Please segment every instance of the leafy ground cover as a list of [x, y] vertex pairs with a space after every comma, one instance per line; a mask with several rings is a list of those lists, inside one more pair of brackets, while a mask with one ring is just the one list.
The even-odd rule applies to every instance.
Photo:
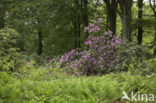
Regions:
[[125, 91], [130, 94], [131, 91], [143, 93], [156, 93], [155, 87], [156, 81], [156, 75], [154, 74], [150, 76], [132, 75], [130, 73], [126, 73], [114, 74], [113, 73], [104, 75], [102, 76], [70, 76], [67, 74], [62, 73], [58, 72], [54, 69], [50, 72], [48, 73], [43, 69], [31, 69], [30, 71], [25, 74], [17, 76], [19, 74], [10, 75], [5, 72], [0, 72], [0, 103], [132, 103], [127, 101], [121, 100], [123, 95], [122, 92]]

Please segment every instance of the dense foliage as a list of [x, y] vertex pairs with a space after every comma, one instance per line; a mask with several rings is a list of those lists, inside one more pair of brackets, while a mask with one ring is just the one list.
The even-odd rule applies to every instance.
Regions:
[[16, 70], [20, 65], [19, 59], [20, 57], [20, 52], [19, 54], [20, 49], [20, 45], [21, 41], [20, 41], [21, 39], [19, 33], [15, 30], [7, 28], [3, 28], [5, 29], [1, 29], [0, 32], [0, 58], [1, 56], [0, 61], [0, 71], [16, 71]]
[[128, 73], [114, 74], [110, 74], [102, 76], [96, 77], [93, 76], [89, 77], [77, 77], [69, 76], [66, 74], [58, 74], [58, 72], [54, 72], [54, 71], [49, 74], [46, 74], [46, 71], [42, 69], [34, 70], [33, 69], [26, 74], [24, 74], [18, 79], [11, 76], [4, 72], [0, 72], [0, 102], [5, 103], [5, 102], [10, 103], [15, 103], [32, 102], [34, 103], [43, 102], [54, 103], [52, 102], [65, 103], [84, 103], [82, 102], [89, 103], [105, 103], [122, 102], [120, 101], [125, 102], [125, 100], [121, 100], [122, 96], [122, 92], [125, 91], [129, 94], [133, 91], [142, 93], [156, 93], [155, 90], [155, 83], [156, 75], [147, 76], [133, 75], [133, 76]]
[[[152, 102], [148, 99], [148, 95], [156, 95], [156, 13], [156, 4], [155, 0], [0, 0], [0, 103], [79, 103], [147, 103], [154, 103], [156, 98], [151, 98]], [[133, 94], [138, 94], [134, 100]]]

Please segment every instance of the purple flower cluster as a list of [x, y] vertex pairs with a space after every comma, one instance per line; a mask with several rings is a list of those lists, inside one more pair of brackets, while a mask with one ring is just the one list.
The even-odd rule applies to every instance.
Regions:
[[[117, 47], [116, 45], [120, 43], [121, 41], [118, 36], [114, 36], [112, 32], [103, 32], [103, 31], [100, 25], [101, 25], [102, 21], [103, 21], [102, 18], [97, 18], [93, 20], [93, 25], [91, 22], [89, 26], [85, 27], [85, 31], [88, 31], [90, 35], [87, 41], [85, 41], [86, 48], [84, 51], [80, 52], [76, 51], [78, 50], [73, 50], [67, 53], [65, 53], [65, 55], [61, 57], [60, 62], [60, 66], [63, 67], [68, 67], [68, 70], [66, 71], [71, 71], [74, 75], [79, 74], [86, 74], [88, 75], [100, 73], [106, 73], [109, 68], [115, 61], [114, 61], [116, 53], [115, 51]], [[103, 36], [98, 36], [93, 34], [97, 34], [99, 33], [101, 34], [98, 34]]]
[[111, 33], [105, 32], [105, 35], [103, 36], [93, 36], [93, 35], [88, 37], [88, 41], [85, 42], [87, 48], [89, 48], [89, 54], [84, 56], [88, 59], [81, 58], [80, 61], [80, 65], [82, 65], [81, 69], [82, 68], [83, 68], [82, 70], [88, 74], [95, 74], [99, 72], [99, 71], [101, 72], [105, 72], [112, 64], [113, 63], [114, 63], [115, 56], [116, 54], [115, 50], [117, 46], [116, 45], [117, 43], [118, 45], [121, 41], [117, 35], [117, 37], [113, 36], [114, 35], [110, 32]]
[[98, 15], [95, 15], [95, 19], [93, 19], [92, 23], [88, 24], [90, 25], [86, 27], [85, 26], [84, 31], [89, 33], [93, 35], [103, 34], [101, 32], [101, 30], [102, 32], [101, 27], [105, 26], [103, 24], [103, 18], [98, 18]]
[[66, 52], [64, 56], [61, 56], [60, 61], [60, 66], [63, 67], [67, 65], [68, 64], [73, 64], [73, 66], [74, 66], [78, 65], [76, 63], [78, 58], [81, 56], [79, 52], [78, 51], [73, 49], [74, 50], [72, 50], [67, 53]]

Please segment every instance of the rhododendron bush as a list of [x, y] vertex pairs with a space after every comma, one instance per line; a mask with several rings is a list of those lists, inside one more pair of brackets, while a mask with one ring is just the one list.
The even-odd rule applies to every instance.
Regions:
[[74, 50], [72, 50], [60, 58], [60, 62], [59, 63], [60, 67], [64, 68], [65, 70], [65, 72], [63, 73], [69, 72], [73, 74], [73, 75], [82, 74], [90, 75], [92, 74], [105, 73], [109, 71], [109, 67], [116, 61], [114, 61], [116, 53], [117, 43], [118, 45], [121, 41], [118, 36], [116, 36], [111, 32], [104, 32], [103, 26], [105, 26], [101, 23], [103, 22], [102, 18], [97, 18], [97, 16], [95, 16], [95, 18], [91, 24], [87, 27], [84, 28], [84, 31], [89, 33], [89, 37], [88, 38], [86, 42], [85, 40], [85, 46], [86, 44], [85, 50], [80, 52], [78, 49]]

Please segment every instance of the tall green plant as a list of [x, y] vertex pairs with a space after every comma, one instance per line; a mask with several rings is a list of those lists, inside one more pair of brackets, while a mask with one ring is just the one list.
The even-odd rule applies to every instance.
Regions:
[[20, 65], [19, 60], [20, 52], [19, 54], [20, 46], [20, 37], [17, 31], [13, 30], [15, 29], [3, 28], [5, 29], [1, 29], [0, 32], [0, 58], [1, 56], [0, 61], [0, 71], [15, 71], [15, 68], [16, 70], [19, 65]]

